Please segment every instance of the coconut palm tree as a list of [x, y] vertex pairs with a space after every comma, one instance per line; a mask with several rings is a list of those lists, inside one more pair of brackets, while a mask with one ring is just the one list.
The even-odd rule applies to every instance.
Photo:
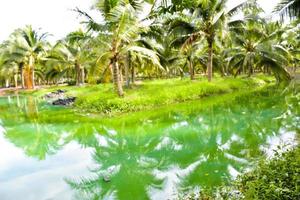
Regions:
[[[138, 39], [143, 28], [140, 22], [138, 15], [141, 10], [142, 5], [140, 1], [132, 0], [134, 1], [107, 1], [99, 0], [96, 5], [96, 7], [100, 12], [104, 18], [104, 24], [98, 24], [87, 14], [81, 11], [78, 12], [88, 18], [88, 27], [90, 27], [97, 31], [99, 35], [105, 34], [110, 36], [105, 43], [105, 51], [100, 54], [97, 61], [96, 68], [102, 68], [106, 66], [112, 66], [113, 81], [117, 92], [120, 97], [124, 96], [123, 86], [122, 79], [122, 65], [120, 65], [124, 60], [130, 51], [132, 55], [133, 54], [139, 54], [143, 58], [153, 63], [158, 66], [160, 66], [160, 64], [156, 53], [148, 49], [136, 45], [135, 41]], [[102, 71], [100, 70], [94, 70], [97, 71]]]
[[243, 73], [245, 74], [248, 70], [248, 76], [252, 75], [254, 71], [254, 67], [259, 68], [270, 68], [273, 72], [278, 81], [289, 80], [290, 76], [284, 67], [287, 66], [288, 60], [286, 59], [288, 55], [288, 51], [283, 46], [278, 43], [278, 39], [280, 39], [282, 35], [283, 31], [279, 24], [268, 22], [270, 23], [266, 23], [265, 19], [259, 17], [260, 10], [257, 4], [254, 6], [254, 10], [250, 11], [248, 8], [244, 13], [246, 18], [240, 23], [231, 28], [231, 37], [233, 41], [234, 46], [229, 50], [229, 54], [228, 58], [229, 62], [229, 66], [233, 67], [235, 76], [239, 73]]
[[288, 25], [284, 31], [284, 34], [280, 38], [279, 43], [280, 41], [280, 45], [284, 46], [287, 50], [289, 54], [289, 56], [287, 57], [289, 61], [289, 68], [290, 72], [295, 73], [298, 66], [299, 68], [300, 64], [300, 32], [299, 25], [296, 21]]
[[47, 43], [45, 40], [48, 34], [46, 33], [40, 34], [37, 30], [33, 30], [32, 26], [27, 26], [23, 29], [19, 29], [14, 32], [11, 36], [10, 41], [11, 45], [10, 48], [11, 54], [11, 58], [17, 60], [24, 64], [24, 72], [23, 72], [25, 83], [25, 87], [28, 89], [35, 89], [35, 68], [37, 64], [45, 54], [46, 50]]
[[242, 3], [236, 6], [228, 11], [226, 9], [226, 4], [227, 0], [214, 0], [210, 1], [204, 0], [200, 0], [189, 8], [189, 13], [182, 15], [182, 14], [172, 21], [174, 24], [173, 29], [184, 29], [190, 33], [183, 35], [185, 39], [183, 46], [183, 48], [187, 47], [201, 38], [205, 38], [207, 45], [208, 56], [207, 59], [207, 73], [208, 81], [212, 81], [213, 69], [213, 61], [214, 47], [216, 39], [217, 34], [223, 30], [225, 26], [226, 18], [230, 17], [236, 13], [239, 9], [244, 7], [247, 3]]
[[5, 80], [5, 87], [9, 87], [12, 78], [14, 80], [14, 84], [16, 89], [18, 88], [18, 79], [19, 75], [18, 74], [20, 69], [18, 63], [14, 60], [11, 59], [10, 53], [8, 48], [6, 47], [9, 46], [9, 42], [7, 41], [5, 41], [3, 46], [0, 47], [0, 78], [4, 80]]
[[192, 56], [190, 52], [194, 52], [195, 48], [181, 49], [181, 46], [184, 41], [182, 39], [182, 35], [189, 34], [182, 28], [177, 29], [173, 27], [177, 25], [173, 23], [175, 17], [169, 13], [165, 13], [160, 15], [150, 26], [150, 30], [143, 36], [150, 41], [146, 47], [155, 50], [158, 54], [162, 65], [168, 73], [169, 76], [176, 75], [180, 74], [183, 78], [186, 66], [188, 66], [188, 71], [192, 80], [194, 79], [194, 67], [191, 61]]
[[47, 66], [51, 68], [46, 72], [50, 77], [54, 75], [61, 77], [67, 73], [71, 74], [75, 74], [75, 81], [77, 86], [82, 85], [85, 83], [86, 72], [87, 68], [93, 60], [93, 53], [90, 48], [90, 44], [89, 40], [91, 37], [90, 35], [81, 30], [78, 30], [67, 35], [65, 39], [60, 41], [55, 45], [47, 58]]

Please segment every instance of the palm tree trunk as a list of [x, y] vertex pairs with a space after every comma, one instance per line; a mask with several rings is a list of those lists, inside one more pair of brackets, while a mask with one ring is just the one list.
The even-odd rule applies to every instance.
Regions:
[[109, 65], [110, 73], [110, 79], [112, 83], [114, 83], [113, 72], [113, 68], [112, 64]]
[[121, 81], [119, 66], [117, 60], [117, 58], [113, 58], [112, 60], [113, 76], [115, 88], [119, 96], [119, 97], [123, 97], [124, 95], [123, 89]]
[[30, 82], [29, 73], [30, 73], [28, 67], [29, 66], [26, 66], [23, 72], [24, 78], [24, 87], [25, 89], [29, 89]]
[[252, 72], [251, 74], [252, 71], [251, 68], [251, 63], [249, 66], [248, 73], [248, 77], [251, 77]]
[[31, 82], [32, 84], [31, 89], [35, 89], [35, 74], [34, 67], [32, 67], [31, 72], [31, 80], [32, 78]]
[[29, 80], [30, 78], [29, 84], [30, 82], [28, 89], [33, 89], [35, 88], [35, 84], [34, 82], [35, 78], [34, 69], [34, 58], [35, 57], [31, 56], [29, 58]]
[[85, 74], [84, 67], [82, 67], [81, 70], [81, 84], [84, 85], [85, 83]]
[[229, 66], [227, 64], [225, 68], [226, 74], [227, 77], [229, 74]]
[[9, 88], [10, 84], [9, 86], [9, 79], [7, 77], [5, 80], [5, 87], [8, 88]]
[[126, 83], [126, 87], [129, 87], [130, 85], [129, 69], [130, 67], [129, 68], [130, 64], [130, 52], [129, 54], [128, 52], [127, 57], [125, 64], [125, 77], [126, 81], [125, 79]]
[[18, 75], [17, 72], [14, 76], [15, 88], [18, 89]]
[[20, 67], [20, 70], [21, 84], [23, 90], [25, 88], [24, 77], [24, 68], [23, 63]]
[[251, 56], [249, 62], [248, 76], [249, 77], [251, 77], [252, 73], [252, 61]]
[[207, 69], [207, 73], [208, 81], [210, 82], [212, 80], [213, 66], [213, 48], [212, 41], [208, 41], [208, 58]]
[[80, 67], [79, 63], [75, 62], [75, 67], [76, 79], [75, 77], [76, 81], [76, 86], [79, 86], [80, 84]]
[[25, 88], [28, 89], [33, 89], [33, 86], [32, 79], [33, 81], [32, 74], [33, 76], [32, 69], [28, 64], [25, 68], [23, 74], [24, 72], [24, 76], [25, 82], [24, 80], [25, 86]]
[[190, 78], [192, 80], [194, 80], [194, 69], [193, 64], [190, 58], [187, 60], [189, 60], [189, 64]]
[[26, 73], [27, 73], [27, 79], [26, 83], [27, 81], [26, 89], [33, 89], [33, 84], [32, 79], [33, 81], [32, 74], [33, 76], [32, 70], [30, 67]]
[[125, 75], [126, 87], [129, 87], [130, 86], [130, 82], [129, 71], [128, 62], [125, 66]]
[[131, 79], [133, 85], [135, 82], [135, 70], [134, 66], [131, 66]]

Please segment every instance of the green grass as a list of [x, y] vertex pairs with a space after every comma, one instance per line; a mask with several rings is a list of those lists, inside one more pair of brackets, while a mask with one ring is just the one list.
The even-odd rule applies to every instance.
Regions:
[[73, 107], [86, 111], [112, 115], [120, 113], [126, 113], [135, 111], [146, 110], [166, 105], [200, 99], [204, 97], [229, 93], [236, 91], [252, 90], [273, 81], [275, 79], [263, 76], [259, 76], [251, 78], [215, 78], [213, 82], [208, 82], [204, 80], [191, 81], [187, 79], [183, 80], [179, 79], [169, 79], [163, 80], [145, 81], [136, 85], [129, 89], [125, 89], [125, 97], [121, 98], [118, 97], [115, 92], [112, 84], [104, 84], [80, 87], [70, 86], [48, 88], [35, 91], [26, 92], [35, 96], [42, 96], [47, 93], [59, 89], [66, 89], [69, 96], [74, 96], [78, 97]]

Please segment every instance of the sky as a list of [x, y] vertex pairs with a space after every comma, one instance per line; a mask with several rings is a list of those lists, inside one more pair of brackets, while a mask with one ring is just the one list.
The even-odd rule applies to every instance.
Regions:
[[[53, 40], [59, 39], [63, 37], [68, 33], [77, 29], [81, 26], [80, 21], [77, 14], [71, 10], [77, 7], [83, 10], [88, 11], [92, 5], [95, 0], [5, 0], [1, 2], [0, 11], [0, 42], [6, 39], [15, 29], [24, 27], [26, 25], [32, 25], [36, 29], [41, 28], [41, 32], [47, 32], [53, 35], [48, 39]], [[263, 9], [268, 13], [270, 13], [279, 0], [258, 0]], [[241, 0], [228, 0], [228, 7], [231, 7], [243, 1]]]

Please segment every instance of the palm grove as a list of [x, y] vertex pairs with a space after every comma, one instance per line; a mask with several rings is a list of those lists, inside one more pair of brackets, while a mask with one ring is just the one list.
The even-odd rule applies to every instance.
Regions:
[[[166, 1], [150, 0], [146, 1], [138, 0], [98, 0], [93, 7], [99, 12], [99, 19], [94, 19], [87, 13], [78, 8], [74, 9], [81, 18], [85, 28], [70, 33], [64, 38], [52, 45], [48, 40], [48, 34], [35, 30], [30, 26], [15, 30], [5, 41], [0, 44], [0, 83], [5, 87], [21, 87], [27, 89], [33, 89], [38, 85], [47, 85], [63, 83], [82, 85], [86, 83], [92, 84], [113, 82], [117, 93], [120, 97], [124, 95], [123, 87], [129, 87], [138, 78], [167, 78], [188, 76], [192, 80], [200, 76], [206, 76], [208, 81], [212, 81], [214, 74], [225, 76], [251, 76], [255, 73], [264, 73], [273, 74], [278, 81], [287, 81], [291, 79], [290, 72], [296, 69], [300, 62], [299, 50], [300, 46], [300, 29], [299, 25], [300, 7], [300, 0], [283, 0], [276, 6], [273, 16], [264, 17], [263, 11], [255, 0], [246, 1], [228, 10], [226, 0], [174, 0]], [[279, 16], [279, 20], [273, 20]], [[146, 17], [144, 13], [148, 13]]]

